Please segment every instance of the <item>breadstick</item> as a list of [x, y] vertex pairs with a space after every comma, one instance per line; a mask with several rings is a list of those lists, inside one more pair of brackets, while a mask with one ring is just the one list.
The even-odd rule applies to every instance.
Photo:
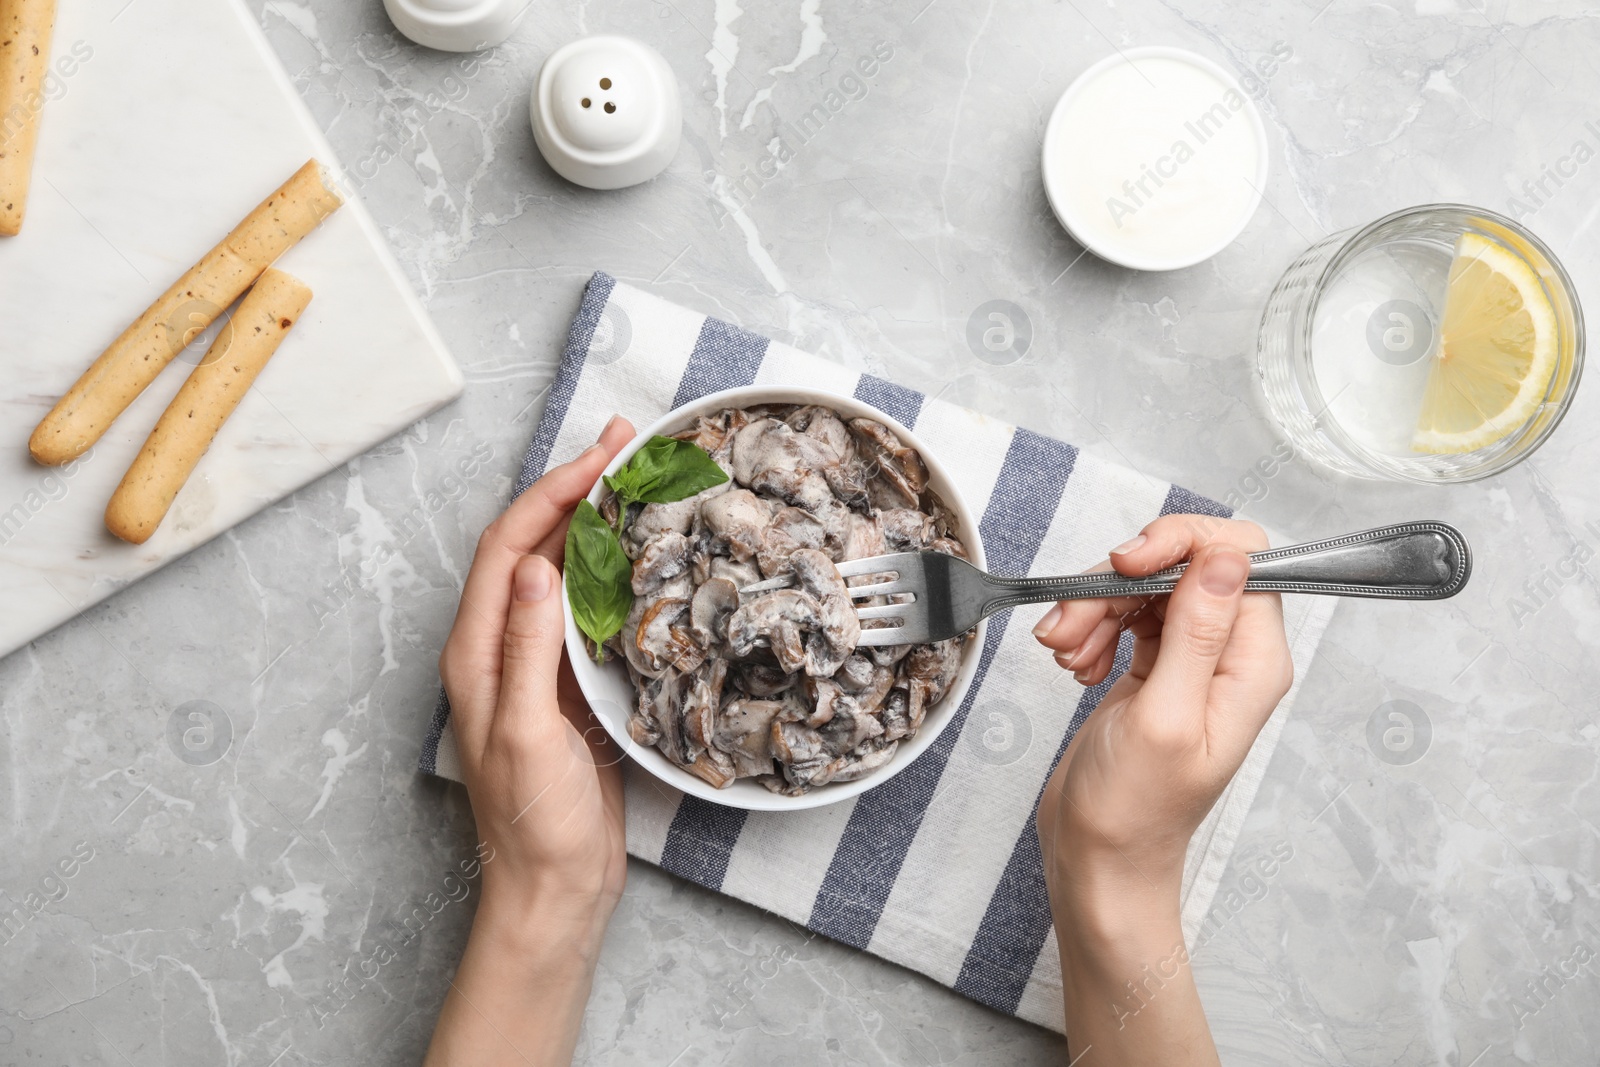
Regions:
[[311, 289], [292, 275], [269, 268], [246, 296], [207, 353], [168, 406], [110, 500], [104, 518], [109, 531], [134, 545], [144, 543], [162, 521], [176, 496], [211, 443], [312, 297]]
[[20, 232], [26, 207], [40, 116], [44, 105], [43, 84], [49, 68], [51, 38], [56, 8], [56, 0], [0, 0], [0, 236], [15, 236]]
[[37, 426], [29, 441], [30, 454], [40, 463], [56, 466], [78, 457], [97, 441], [110, 425], [176, 355], [261, 276], [262, 272], [344, 202], [319, 163], [312, 159], [243, 220], [237, 228], [183, 276], [111, 344]]

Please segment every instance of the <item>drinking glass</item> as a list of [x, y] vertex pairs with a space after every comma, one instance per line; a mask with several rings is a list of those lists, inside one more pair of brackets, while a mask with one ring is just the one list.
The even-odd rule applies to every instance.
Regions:
[[[1501, 472], [1525, 458], [1551, 434], [1570, 405], [1583, 366], [1584, 342], [1581, 307], [1568, 275], [1548, 247], [1518, 222], [1482, 208], [1440, 203], [1403, 209], [1365, 226], [1338, 232], [1312, 245], [1282, 274], [1265, 307], [1258, 337], [1258, 372], [1270, 411], [1296, 449], [1335, 470], [1358, 477], [1430, 483], [1469, 481]], [[1446, 285], [1458, 240], [1467, 232], [1481, 235], [1525, 262], [1534, 271], [1555, 315], [1556, 360], [1541, 402], [1520, 428], [1473, 451], [1437, 455], [1417, 451], [1411, 446], [1431, 365], [1438, 356]]]

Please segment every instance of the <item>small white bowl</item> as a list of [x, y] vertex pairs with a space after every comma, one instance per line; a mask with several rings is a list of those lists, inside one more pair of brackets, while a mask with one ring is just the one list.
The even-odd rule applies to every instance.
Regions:
[[[1232, 73], [1208, 59], [1188, 50], [1165, 46], [1148, 46], [1119, 51], [1098, 61], [1073, 80], [1053, 108], [1041, 144], [1042, 179], [1047, 198], [1058, 221], [1079, 244], [1102, 259], [1130, 269], [1160, 272], [1190, 267], [1215, 256], [1238, 237], [1258, 209], [1269, 171], [1269, 147], [1265, 128], [1258, 109]], [[1070, 193], [1071, 180], [1058, 162], [1069, 149], [1093, 153], [1096, 145], [1065, 145], [1066, 116], [1077, 97], [1110, 67], [1143, 59], [1166, 59], [1188, 64], [1209, 75], [1226, 89], [1238, 93], [1242, 101], [1241, 111], [1258, 149], [1257, 162], [1252, 180], [1254, 191], [1246, 207], [1230, 227], [1209, 244], [1182, 254], [1150, 255], [1097, 239]], [[1204, 110], [1205, 100], [1195, 102], [1196, 111]]]
[[[947, 695], [929, 713], [914, 738], [902, 741], [887, 765], [857, 781], [824, 785], [796, 798], [780, 795], [747, 778], [720, 790], [670, 761], [655, 748], [636, 744], [627, 733], [627, 720], [637, 697], [624, 665], [612, 658], [600, 666], [589, 657], [583, 636], [566, 607], [566, 646], [578, 683], [597, 718], [620, 748], [645, 770], [675, 789], [711, 802], [747, 810], [788, 811], [808, 809], [844, 801], [890, 780], [926, 750], [950, 723], [976, 672], [987, 623], [980, 623], [973, 638], [967, 642], [958, 674]], [[612, 474], [655, 435], [672, 433], [691, 426], [696, 417], [732, 407], [746, 407], [765, 403], [814, 404], [829, 407], [845, 418], [866, 417], [880, 421], [920, 454], [929, 471], [929, 487], [940, 496], [956, 519], [957, 534], [977, 567], [987, 565], [978, 532], [978, 521], [939, 460], [911, 431], [880, 410], [854, 398], [818, 389], [752, 386], [716, 392], [673, 411], [642, 431], [607, 467], [605, 474]], [[602, 481], [589, 493], [590, 502], [598, 506], [605, 489]]]

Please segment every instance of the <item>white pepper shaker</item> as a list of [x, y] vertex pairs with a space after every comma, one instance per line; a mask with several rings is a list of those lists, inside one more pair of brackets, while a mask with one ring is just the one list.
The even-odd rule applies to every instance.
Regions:
[[531, 0], [384, 0], [385, 9], [399, 31], [417, 44], [445, 51], [460, 52], [478, 51], [493, 47], [508, 39], [531, 4]]
[[617, 189], [647, 181], [665, 169], [677, 151], [682, 131], [682, 110], [676, 78], [660, 53], [639, 41], [622, 36], [598, 35], [575, 40], [552, 53], [542, 66], [531, 93], [530, 114], [536, 144], [552, 168], [569, 181], [594, 189]]

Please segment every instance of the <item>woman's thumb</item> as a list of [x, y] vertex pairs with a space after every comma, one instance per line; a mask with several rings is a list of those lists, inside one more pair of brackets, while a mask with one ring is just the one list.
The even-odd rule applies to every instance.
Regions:
[[513, 574], [513, 587], [504, 634], [500, 708], [515, 713], [540, 713], [556, 705], [556, 687], [564, 638], [564, 612], [559, 571], [541, 555], [529, 554], [519, 560]]
[[1238, 612], [1243, 588], [1251, 567], [1248, 556], [1233, 546], [1221, 545], [1201, 551], [1192, 561], [1171, 596], [1165, 614], [1157, 659], [1150, 672], [1147, 688], [1168, 707], [1203, 706], [1217, 665], [1227, 644]]

